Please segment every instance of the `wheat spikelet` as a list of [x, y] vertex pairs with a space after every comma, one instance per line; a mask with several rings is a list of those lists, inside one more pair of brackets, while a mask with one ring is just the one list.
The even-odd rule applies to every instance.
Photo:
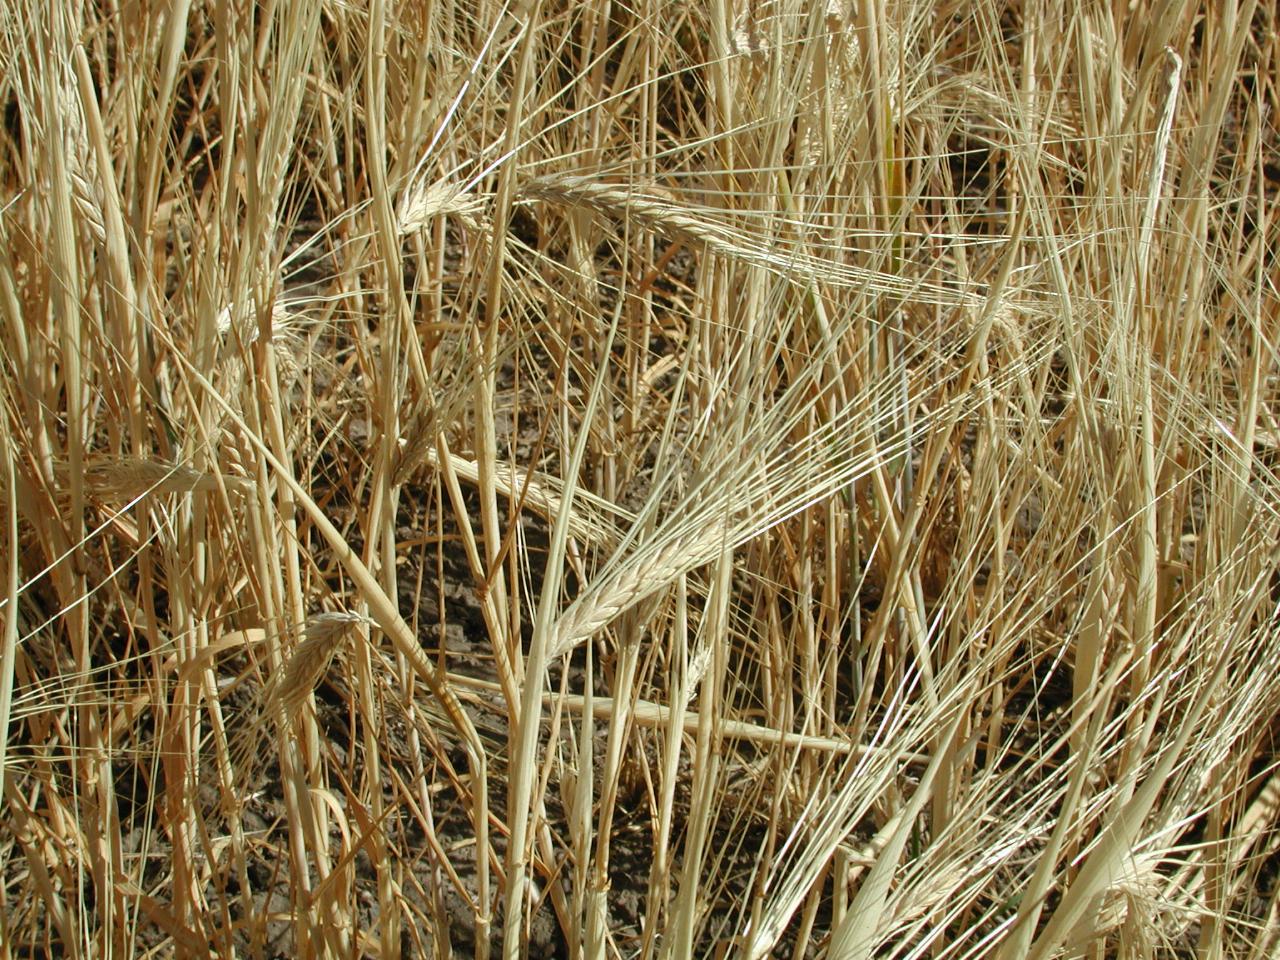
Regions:
[[1162, 896], [1162, 887], [1158, 871], [1159, 857], [1150, 853], [1130, 859], [1112, 883], [1095, 895], [1091, 909], [1065, 938], [1068, 944], [1078, 946], [1093, 942], [1109, 934], [1119, 934], [1131, 942], [1153, 944], [1159, 923], [1159, 913], [1167, 907]]
[[[518, 498], [526, 506], [550, 520], [555, 518], [563, 508], [563, 501], [554, 478], [539, 473], [530, 478], [524, 470], [512, 470], [501, 463], [495, 472], [493, 479], [498, 491], [507, 498]], [[599, 498], [580, 491], [575, 499], [569, 521], [570, 535], [581, 542], [608, 547], [616, 545], [622, 539], [618, 529], [603, 513], [607, 512], [627, 520], [634, 520], [626, 511]], [[479, 483], [479, 468], [475, 462], [453, 454], [449, 454], [450, 465], [460, 478], [472, 484]], [[438, 453], [434, 448], [422, 447], [421, 460], [435, 468], [440, 464]]]
[[260, 760], [259, 749], [265, 725], [275, 716], [283, 715], [285, 722], [293, 721], [302, 709], [308, 696], [322, 680], [352, 625], [371, 622], [365, 617], [348, 611], [321, 612], [307, 619], [301, 630], [302, 639], [280, 672], [270, 679], [254, 697], [253, 719], [236, 734], [230, 753], [232, 765], [250, 780]]
[[479, 214], [486, 202], [481, 198], [465, 195], [460, 184], [445, 178], [426, 185], [420, 182], [410, 186], [403, 195], [398, 213], [398, 227], [403, 236], [423, 229], [439, 216], [455, 215], [472, 228], [480, 228]]
[[521, 193], [527, 198], [554, 201], [565, 205], [596, 209], [617, 216], [630, 217], [644, 225], [662, 232], [667, 232], [707, 245], [711, 250], [734, 259], [754, 259], [759, 253], [748, 238], [741, 237], [728, 227], [689, 215], [676, 205], [655, 195], [637, 192], [633, 189], [577, 176], [549, 176], [532, 180], [523, 185]]
[[82, 220], [99, 243], [105, 243], [106, 234], [97, 186], [80, 167], [84, 160], [72, 154], [72, 163], [74, 168], [69, 171], [71, 186], [71, 199]]
[[62, 64], [57, 101], [63, 120], [64, 154], [66, 159], [71, 201], [83, 224], [87, 227], [97, 243], [102, 244], [106, 236], [96, 169], [90, 158], [90, 150], [83, 105], [77, 95], [74, 74], [69, 65]]
[[345, 611], [317, 613], [307, 620], [303, 630], [303, 640], [296, 648], [278, 679], [264, 691], [264, 713], [274, 712], [277, 708], [282, 708], [287, 718], [293, 718], [300, 711], [307, 697], [323, 678], [352, 625], [370, 622], [365, 616]]
[[699, 534], [689, 540], [678, 540], [659, 550], [651, 558], [638, 560], [590, 589], [570, 605], [556, 624], [554, 641], [549, 652], [551, 659], [566, 653], [578, 643], [590, 637], [610, 623], [623, 612], [656, 592], [680, 574], [709, 561], [726, 543], [728, 531], [723, 521], [706, 525]]
[[[520, 193], [524, 200], [544, 200], [564, 205], [595, 209], [621, 219], [628, 218], [650, 229], [704, 245], [709, 251], [732, 260], [759, 267], [791, 282], [818, 280], [838, 286], [863, 287], [884, 295], [899, 297], [913, 296], [918, 302], [979, 307], [986, 301], [972, 293], [898, 274], [868, 269], [839, 261], [832, 254], [839, 256], [839, 247], [823, 256], [814, 255], [772, 233], [757, 236], [706, 217], [693, 216], [687, 209], [654, 194], [578, 176], [566, 175], [535, 178], [522, 185]], [[811, 245], [827, 251], [826, 245], [817, 240]]]
[[[255, 343], [259, 334], [259, 326], [255, 317], [243, 313], [237, 314], [235, 304], [227, 303], [219, 312], [215, 321], [215, 328], [218, 335], [225, 339], [230, 339], [230, 345], [234, 345], [234, 338], [227, 337], [234, 332], [244, 345]], [[278, 298], [272, 305], [271, 325], [274, 339], [279, 332], [287, 328], [298, 319], [298, 315], [290, 309], [290, 304]]]
[[[309, 331], [317, 325], [315, 321], [298, 309], [304, 301], [277, 298], [272, 306], [270, 342], [272, 346], [279, 385], [292, 404], [297, 399], [294, 388], [303, 382], [307, 372], [318, 373], [319, 378], [335, 384], [341, 396], [345, 382], [337, 376], [334, 362], [312, 347]], [[261, 330], [253, 316], [236, 316], [234, 304], [227, 304], [218, 313], [214, 326], [221, 341], [218, 379], [220, 386], [228, 396], [238, 395], [245, 377], [245, 348], [255, 343]]]
[[[219, 480], [215, 475], [184, 465], [136, 457], [120, 457], [102, 460], [89, 466], [85, 478], [89, 487], [102, 499], [117, 501], [129, 501], [148, 494], [183, 494], [191, 492], [217, 492]], [[242, 495], [248, 493], [252, 486], [249, 480], [224, 475], [221, 480], [227, 489]]]

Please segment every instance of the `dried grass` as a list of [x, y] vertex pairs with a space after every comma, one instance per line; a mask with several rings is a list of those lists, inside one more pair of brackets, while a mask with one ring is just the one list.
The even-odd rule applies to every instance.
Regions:
[[478, 956], [833, 958], [1269, 957], [1280, 939], [1276, 849], [1280, 543], [1278, 427], [1275, 10], [1251, 0], [1203, 7], [1004, 3], [494, 4], [219, 4], [196, 0], [165, 5], [21, 4], [0, 14], [0, 806], [0, 956]]

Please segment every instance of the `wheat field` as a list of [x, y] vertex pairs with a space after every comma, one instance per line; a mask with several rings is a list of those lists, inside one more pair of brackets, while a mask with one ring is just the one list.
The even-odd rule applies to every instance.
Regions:
[[7, 0], [0, 11], [0, 958], [782, 958], [979, 960], [1265, 958], [1280, 954], [1280, 268], [1277, 22], [1273, 4], [992, 0], [559, 0]]

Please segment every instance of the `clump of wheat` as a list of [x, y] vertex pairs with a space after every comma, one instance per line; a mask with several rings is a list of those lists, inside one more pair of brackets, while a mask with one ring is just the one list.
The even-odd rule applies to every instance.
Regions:
[[[1268, 874], [1277, 804], [1275, 775], [1280, 385], [1274, 347], [1276, 32], [1273, 5], [1032, 4], [1021, 0], [682, 3], [344, 3], [174, 4], [0, 4], [0, 754], [3, 758], [0, 943], [22, 955], [341, 956], [520, 955], [1048, 960], [1063, 955], [1274, 956], [1280, 892]], [[305, 616], [313, 596], [340, 612]]]

